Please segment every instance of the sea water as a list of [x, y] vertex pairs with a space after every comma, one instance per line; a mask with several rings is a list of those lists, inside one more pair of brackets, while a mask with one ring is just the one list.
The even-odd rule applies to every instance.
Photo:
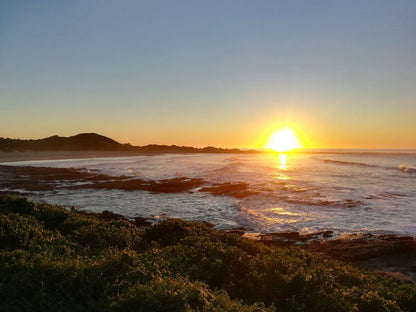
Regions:
[[209, 183], [244, 182], [258, 194], [242, 198], [236, 198], [228, 196], [215, 196], [208, 193], [195, 191], [186, 193], [156, 194], [145, 191], [97, 190], [74, 190], [60, 189], [50, 192], [37, 192], [30, 194], [31, 198], [58, 204], [68, 207], [74, 206], [93, 212], [108, 210], [130, 217], [138, 216], [155, 219], [170, 217], [212, 222], [219, 228], [245, 227], [248, 231], [263, 232], [290, 231], [308, 232], [331, 230], [338, 234], [354, 232], [389, 233], [416, 235], [416, 151], [327, 150], [300, 153], [278, 154], [267, 153], [251, 154], [167, 154], [148, 156], [35, 161], [4, 163], [10, 165], [29, 165], [34, 166], [82, 168], [114, 176], [126, 175], [143, 179], [158, 180], [179, 177], [199, 178]]

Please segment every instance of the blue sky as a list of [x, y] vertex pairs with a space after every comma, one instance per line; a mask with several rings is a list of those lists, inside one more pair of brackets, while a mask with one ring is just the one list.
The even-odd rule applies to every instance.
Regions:
[[0, 137], [39, 138], [55, 134], [72, 135], [81, 132], [97, 132], [121, 141], [140, 145], [151, 143], [203, 146], [210, 145], [220, 146], [255, 147], [271, 131], [287, 124], [293, 125], [314, 147], [416, 147], [416, 1], [234, 1], [67, 1], [0, 1]]

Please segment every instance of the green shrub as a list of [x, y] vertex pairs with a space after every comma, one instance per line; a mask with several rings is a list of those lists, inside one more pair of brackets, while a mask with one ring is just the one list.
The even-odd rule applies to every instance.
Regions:
[[173, 219], [164, 221], [142, 231], [127, 221], [102, 221], [91, 215], [68, 211], [60, 207], [43, 203], [33, 203], [25, 199], [0, 195], [0, 311], [249, 311], [312, 311], [416, 311], [416, 286], [396, 281], [385, 276], [355, 268], [343, 263], [311, 254], [298, 248], [278, 248], [213, 229], [211, 225]]
[[54, 233], [44, 228], [40, 222], [31, 216], [23, 216], [13, 213], [0, 215], [0, 245], [2, 249], [9, 249], [24, 248], [26, 249], [38, 247], [39, 248], [44, 247], [45, 244], [62, 237], [59, 233]]

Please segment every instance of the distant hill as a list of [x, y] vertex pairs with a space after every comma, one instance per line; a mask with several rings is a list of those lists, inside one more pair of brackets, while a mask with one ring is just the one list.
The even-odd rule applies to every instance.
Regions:
[[107, 137], [93, 133], [83, 133], [73, 136], [67, 137], [53, 136], [46, 138], [35, 140], [25, 140], [5, 138], [0, 138], [0, 150], [10, 150], [8, 151], [16, 150], [21, 151], [28, 150], [32, 150], [36, 151], [41, 150], [110, 150], [119, 150], [123, 149], [123, 145]]
[[238, 149], [227, 149], [211, 147], [197, 148], [185, 146], [167, 145], [158, 145], [154, 144], [143, 146], [134, 146], [130, 144], [122, 144], [110, 138], [94, 133], [82, 133], [77, 135], [68, 137], [53, 136], [36, 140], [27, 140], [4, 138], [0, 138], [0, 150], [3, 151], [82, 151], [86, 150], [109, 151], [133, 151], [151, 153], [241, 153], [254, 152], [252, 151], [242, 151]]

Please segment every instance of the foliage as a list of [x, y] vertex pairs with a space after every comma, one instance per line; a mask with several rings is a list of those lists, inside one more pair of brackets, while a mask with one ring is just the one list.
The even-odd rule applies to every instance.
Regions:
[[1, 195], [0, 200], [0, 311], [275, 311], [416, 311], [416, 285], [402, 283], [378, 274], [358, 269], [342, 263], [314, 255], [297, 248], [280, 248], [268, 246], [242, 238], [238, 235], [216, 230], [209, 224], [170, 219], [141, 230], [128, 221], [102, 221], [91, 215], [68, 211], [60, 207], [43, 203], [35, 203], [8, 195]]

